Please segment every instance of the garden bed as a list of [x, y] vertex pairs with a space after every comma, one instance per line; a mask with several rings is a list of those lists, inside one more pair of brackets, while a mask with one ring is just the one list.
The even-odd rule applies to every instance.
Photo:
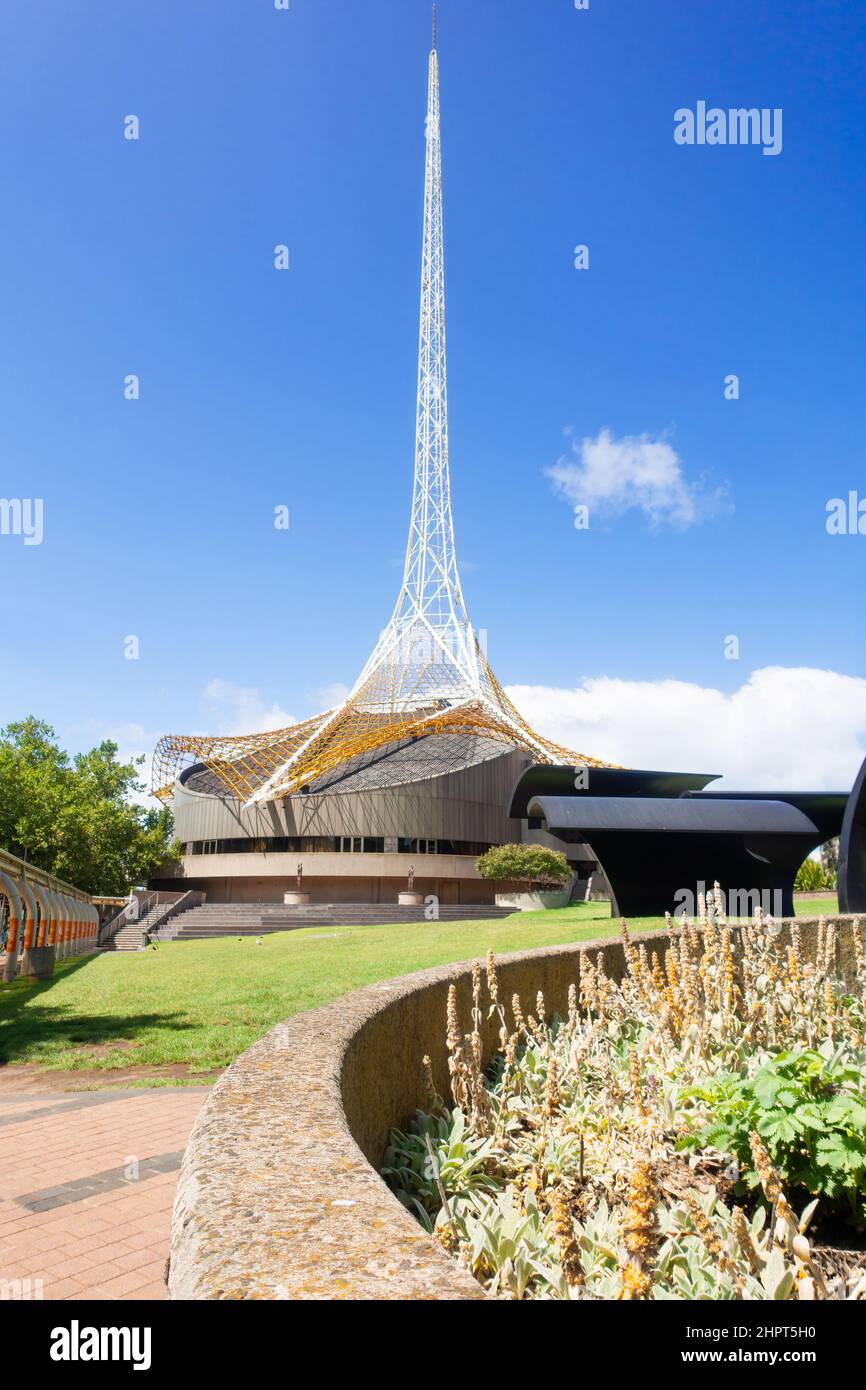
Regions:
[[[467, 1018], [472, 1006], [472, 963], [465, 961], [424, 970], [352, 991], [336, 1001], [284, 1021], [247, 1049], [218, 1080], [196, 1123], [184, 1157], [175, 1206], [169, 1290], [172, 1299], [263, 1298], [484, 1299], [486, 1289], [428, 1235], [376, 1174], [391, 1129], [405, 1125], [426, 1098], [419, 1058], [430, 1055], [436, 1088], [447, 1094], [450, 1076], [443, 1024], [450, 986], [455, 986], [458, 1010]], [[567, 1014], [569, 984], [580, 979], [582, 958], [602, 951], [606, 976], [616, 980], [626, 969], [622, 943], [596, 940], [504, 955], [496, 959], [501, 991], [507, 1000], [516, 992], [529, 1001], [541, 987], [550, 1013]], [[853, 976], [854, 958], [850, 921], [838, 918], [837, 953], [841, 973]], [[499, 1051], [498, 1020], [484, 1018], [481, 1025], [485, 1065]], [[812, 959], [817, 945], [817, 920], [801, 921], [803, 954]], [[664, 933], [651, 933], [634, 941], [663, 950], [668, 942]]]
[[[393, 1130], [381, 1170], [397, 1196], [446, 1250], [494, 1296], [513, 1298], [622, 1299], [866, 1299], [866, 952], [856, 919], [843, 953], [834, 924], [816, 923], [807, 951], [800, 926], [767, 925], [759, 918], [739, 929], [706, 919], [671, 933], [663, 949], [632, 941], [622, 925], [623, 978], [612, 977], [603, 954], [584, 959], [560, 1017], [542, 993], [506, 994], [492, 955], [472, 968], [472, 1004], [462, 1017], [455, 987], [448, 992], [446, 1042], [451, 1095], [446, 1105], [426, 1056], [427, 1101], [409, 1128]], [[492, 1023], [499, 1033], [496, 1054], [485, 1068], [485, 1033]]]

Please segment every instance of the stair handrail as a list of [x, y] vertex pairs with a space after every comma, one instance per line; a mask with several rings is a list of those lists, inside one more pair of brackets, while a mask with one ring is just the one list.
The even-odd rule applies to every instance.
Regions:
[[[154, 901], [158, 899], [158, 892], [152, 892], [143, 899], [136, 900], [132, 894], [117, 914], [99, 929], [97, 945], [103, 946], [113, 940], [124, 925], [134, 925], [142, 920], [150, 911]], [[134, 901], [138, 901], [138, 914], [136, 918], [130, 918], [128, 914]]]
[[[173, 902], [166, 904], [164, 909], [148, 927], [148, 932], [159, 932], [164, 925], [175, 916], [204, 901], [204, 895], [201, 890], [188, 890]], [[197, 902], [189, 902], [190, 899], [201, 900]]]

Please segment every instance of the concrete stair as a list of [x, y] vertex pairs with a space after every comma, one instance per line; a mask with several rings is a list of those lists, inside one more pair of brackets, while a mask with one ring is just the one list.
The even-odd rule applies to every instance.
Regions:
[[115, 934], [101, 949], [105, 950], [136, 951], [143, 949], [145, 932], [152, 929], [159, 918], [166, 910], [165, 905], [158, 904], [137, 921], [124, 924]]
[[105, 945], [106, 950], [137, 951], [143, 948], [145, 931], [152, 927], [159, 915], [165, 909], [157, 906], [137, 921], [128, 923], [121, 927], [110, 941]]
[[119, 930], [109, 944], [102, 949], [110, 951], [135, 951], [140, 950], [143, 944], [143, 937], [142, 924], [137, 922], [126, 925]]
[[[424, 907], [404, 907], [391, 903], [313, 903], [303, 906], [264, 903], [206, 904], [180, 913], [158, 932], [158, 940], [168, 942], [236, 936], [256, 936], [311, 927], [353, 926], [422, 923], [426, 921]], [[500, 919], [512, 915], [514, 910], [485, 905], [450, 905], [440, 904], [438, 921], [471, 921]]]

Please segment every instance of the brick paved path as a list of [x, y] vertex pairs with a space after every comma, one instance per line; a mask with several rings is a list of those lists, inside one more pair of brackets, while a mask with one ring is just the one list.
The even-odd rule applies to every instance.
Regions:
[[208, 1087], [166, 1087], [160, 1088], [0, 1096], [0, 1298], [21, 1295], [16, 1285], [1, 1281], [31, 1280], [42, 1280], [45, 1299], [157, 1299], [165, 1297], [164, 1275], [172, 1206], [180, 1161], [191, 1127], [207, 1093]]

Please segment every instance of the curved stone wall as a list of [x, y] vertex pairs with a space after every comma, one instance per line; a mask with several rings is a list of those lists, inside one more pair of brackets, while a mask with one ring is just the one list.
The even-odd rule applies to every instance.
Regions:
[[[174, 1211], [169, 1291], [172, 1299], [469, 1299], [485, 1297], [482, 1288], [425, 1233], [388, 1190], [376, 1171], [391, 1126], [404, 1124], [424, 1098], [419, 1061], [430, 1055], [438, 1088], [448, 1096], [445, 1020], [448, 985], [456, 984], [461, 1017], [468, 1020], [471, 997], [471, 962], [463, 962], [368, 986], [331, 1004], [283, 1022], [237, 1059], [216, 1084], [193, 1130], [182, 1165]], [[529, 1009], [539, 988], [544, 991], [548, 1012], [565, 1012], [569, 983], [578, 980], [582, 953], [603, 950], [606, 973], [619, 978], [625, 965], [617, 940], [556, 947], [500, 957], [497, 961], [502, 996], [508, 1000], [516, 991]], [[837, 919], [840, 970], [851, 968], [852, 933]], [[813, 953], [818, 922], [800, 920], [804, 951]], [[633, 938], [661, 948], [668, 943], [663, 933]], [[484, 1043], [489, 1053], [498, 1045], [492, 1020]]]

